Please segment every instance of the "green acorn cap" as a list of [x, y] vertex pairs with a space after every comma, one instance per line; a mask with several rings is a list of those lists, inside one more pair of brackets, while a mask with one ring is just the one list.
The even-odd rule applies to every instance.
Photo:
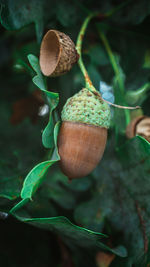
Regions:
[[73, 97], [69, 98], [63, 108], [61, 116], [62, 120], [63, 121], [67, 121], [83, 123], [102, 127], [109, 128], [111, 115], [110, 114], [110, 109], [107, 103], [102, 100], [100, 94], [96, 91], [97, 92], [92, 92], [87, 89], [88, 88], [83, 88], [83, 89], [73, 96]]

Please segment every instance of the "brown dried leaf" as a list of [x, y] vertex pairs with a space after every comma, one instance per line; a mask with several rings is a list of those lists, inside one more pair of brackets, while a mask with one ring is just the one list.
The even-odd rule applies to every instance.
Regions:
[[98, 267], [109, 267], [112, 261], [114, 260], [115, 256], [114, 254], [106, 253], [102, 252], [98, 252], [96, 256], [96, 262]]
[[41, 92], [37, 90], [35, 90], [32, 94], [31, 96], [17, 100], [13, 105], [12, 110], [13, 110], [12, 115], [10, 119], [10, 122], [14, 125], [21, 123], [25, 118], [30, 118], [32, 123], [34, 124], [37, 122], [39, 109], [44, 103]]

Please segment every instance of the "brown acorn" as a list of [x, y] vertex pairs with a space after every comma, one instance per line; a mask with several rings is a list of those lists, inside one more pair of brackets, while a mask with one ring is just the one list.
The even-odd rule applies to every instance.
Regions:
[[127, 127], [126, 131], [126, 135], [128, 138], [132, 138], [137, 135], [144, 137], [149, 143], [150, 141], [150, 117], [149, 117], [142, 115], [143, 116], [139, 116], [133, 119]]
[[89, 174], [97, 165], [101, 159], [103, 155], [107, 139], [107, 128], [109, 127], [110, 117], [110, 111], [109, 107], [106, 103], [102, 101], [98, 92], [95, 94], [91, 92], [87, 89], [83, 88], [79, 93], [68, 99], [62, 111], [62, 125], [59, 133], [58, 140], [58, 149], [60, 157], [60, 165], [63, 173], [71, 179], [83, 177]]
[[39, 60], [42, 73], [46, 76], [51, 76], [53, 77], [58, 76], [64, 74], [69, 71], [72, 67], [78, 60], [79, 57], [76, 50], [75, 45], [68, 35], [65, 34], [56, 30], [49, 30], [45, 35], [43, 38], [41, 45], [40, 52], [40, 58]]

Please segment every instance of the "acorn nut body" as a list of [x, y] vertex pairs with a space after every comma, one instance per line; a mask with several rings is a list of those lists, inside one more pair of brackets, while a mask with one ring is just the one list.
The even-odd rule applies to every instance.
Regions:
[[102, 101], [98, 92], [95, 94], [91, 92], [87, 89], [83, 88], [79, 93], [68, 99], [62, 111], [62, 125], [59, 133], [58, 140], [58, 149], [60, 157], [60, 165], [63, 173], [71, 179], [83, 177], [89, 174], [97, 165], [101, 159], [103, 155], [106, 144], [107, 138], [107, 128], [109, 127], [110, 117], [110, 112], [109, 107], [106, 103]]
[[107, 139], [107, 130], [108, 129], [81, 123], [69, 122], [63, 122], [62, 125], [59, 136], [58, 146], [59, 148], [59, 153], [61, 160], [60, 165], [61, 163], [61, 168], [64, 174], [70, 178], [78, 178], [83, 177], [87, 175], [92, 172], [92, 171], [97, 165], [102, 157], [105, 147]]

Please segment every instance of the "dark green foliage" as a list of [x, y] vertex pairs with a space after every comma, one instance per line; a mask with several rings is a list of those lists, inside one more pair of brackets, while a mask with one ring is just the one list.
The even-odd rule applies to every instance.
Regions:
[[[57, 138], [62, 107], [68, 98], [80, 90], [84, 85], [84, 80], [77, 65], [70, 72], [61, 77], [45, 79], [41, 73], [38, 60], [40, 44], [43, 34], [50, 28], [59, 30], [68, 34], [75, 42], [83, 20], [90, 12], [111, 13], [110, 17], [101, 22], [99, 18], [93, 19], [84, 38], [83, 51], [83, 58], [89, 74], [95, 87], [99, 90], [100, 81], [112, 87], [115, 98], [115, 103], [128, 106], [140, 105], [145, 115], [150, 116], [149, 104], [150, 74], [150, 5], [149, 1], [119, 1], [115, 0], [101, 1], [52, 1], [1, 0], [0, 19], [1, 23], [0, 30], [0, 85], [1, 89], [0, 106], [0, 221], [2, 229], [10, 235], [10, 239], [2, 237], [3, 246], [0, 252], [1, 266], [26, 266], [97, 267], [130, 267], [149, 267], [150, 261], [150, 145], [143, 137], [136, 137], [131, 140], [126, 140], [125, 131], [127, 122], [135, 111], [131, 111], [112, 108], [112, 118], [106, 150], [102, 160], [95, 170], [87, 177], [69, 182], [59, 169], [59, 157], [57, 149]], [[100, 265], [100, 262], [96, 263], [96, 254], [101, 251], [115, 254], [114, 259], [107, 265]], [[18, 240], [25, 254], [30, 252], [25, 248], [29, 247], [33, 252], [30, 259], [25, 258], [21, 261], [14, 248], [21, 254], [17, 241], [12, 244], [11, 237]], [[111, 49], [110, 55], [100, 35], [102, 32], [105, 36]], [[13, 235], [14, 225], [18, 226], [21, 238]], [[45, 103], [49, 111], [44, 115], [39, 114]], [[25, 233], [32, 237], [29, 241]]]

